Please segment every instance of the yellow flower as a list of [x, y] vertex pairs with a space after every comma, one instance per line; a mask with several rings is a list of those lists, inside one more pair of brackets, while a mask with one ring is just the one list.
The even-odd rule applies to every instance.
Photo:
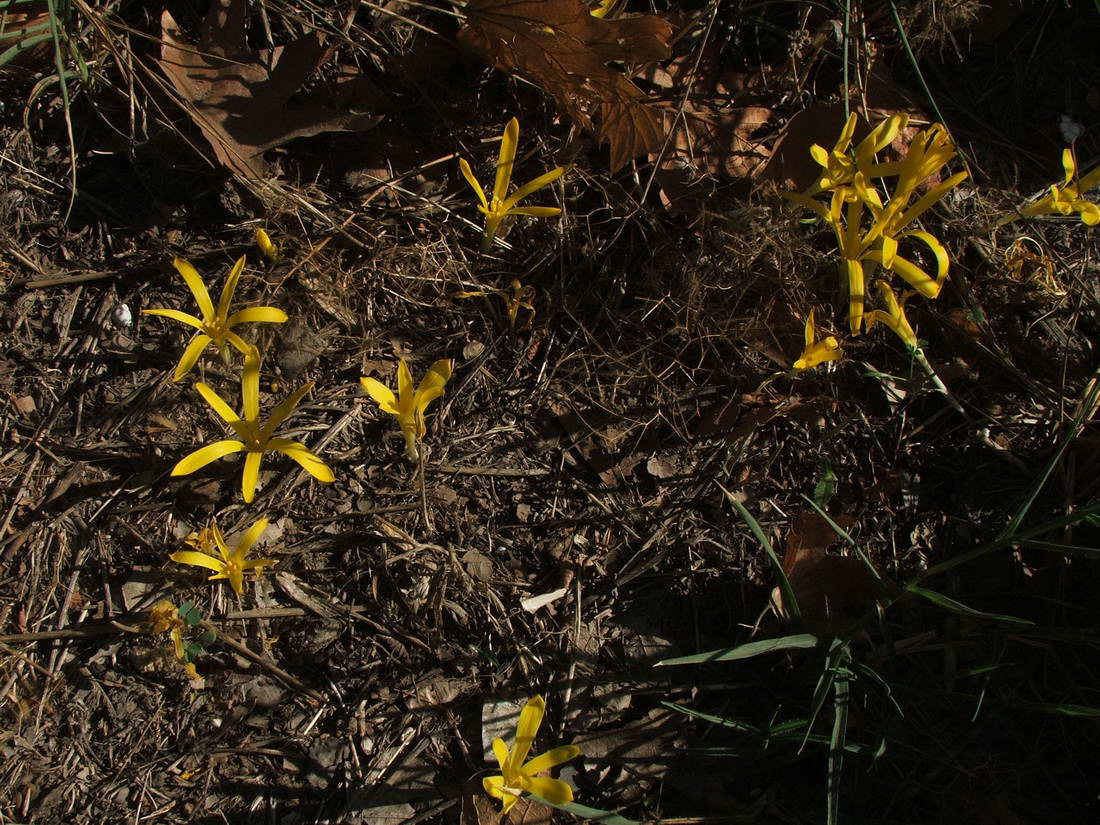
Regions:
[[557, 747], [523, 764], [529, 753], [545, 712], [545, 701], [540, 695], [528, 701], [522, 710], [518, 721], [514, 748], [510, 751], [499, 737], [492, 742], [493, 753], [501, 768], [503, 775], [483, 778], [483, 787], [491, 797], [502, 800], [502, 813], [507, 813], [524, 792], [530, 792], [556, 805], [567, 804], [573, 800], [572, 788], [563, 781], [536, 775], [563, 763], [581, 754], [581, 749], [573, 745]]
[[828, 336], [817, 342], [814, 320], [814, 312], [812, 308], [807, 317], [805, 325], [805, 347], [799, 359], [794, 362], [793, 366], [794, 370], [802, 370], [811, 368], [825, 362], [837, 360], [843, 356], [843, 352], [834, 336]]
[[246, 262], [243, 255], [236, 261], [227, 278], [216, 310], [206, 287], [195, 268], [184, 259], [176, 258], [173, 263], [192, 293], [202, 314], [202, 318], [172, 309], [143, 309], [143, 314], [167, 317], [196, 328], [198, 332], [188, 344], [174, 372], [173, 381], [178, 381], [190, 371], [208, 344], [213, 341], [223, 360], [228, 363], [227, 345], [231, 345], [244, 355], [248, 354], [250, 346], [231, 330], [235, 325], [248, 322], [284, 323], [288, 317], [282, 310], [272, 307], [255, 307], [239, 310], [230, 315], [229, 310], [237, 284]]
[[259, 421], [259, 381], [260, 359], [258, 349], [250, 347], [250, 353], [245, 359], [241, 382], [243, 416], [238, 416], [216, 392], [202, 382], [196, 383], [196, 388], [212, 409], [235, 430], [240, 440], [222, 440], [201, 448], [187, 456], [174, 466], [171, 476], [187, 475], [226, 455], [242, 451], [246, 453], [242, 478], [242, 492], [245, 503], [253, 500], [263, 454], [269, 451], [278, 451], [290, 457], [315, 478], [326, 483], [335, 480], [332, 471], [323, 461], [302, 444], [285, 438], [274, 437], [274, 432], [293, 411], [313, 386], [313, 382], [307, 382], [276, 406], [266, 424]]
[[[917, 186], [928, 177], [937, 173], [956, 153], [942, 124], [935, 124], [914, 137], [905, 158], [897, 162], [873, 164], [873, 152], [856, 162], [850, 185], [834, 186], [828, 206], [804, 194], [785, 193], [786, 198], [810, 209], [833, 229], [841, 255], [839, 270], [849, 296], [849, 324], [853, 334], [858, 334], [862, 326], [865, 282], [864, 261], [871, 261], [900, 276], [925, 297], [936, 298], [948, 274], [949, 256], [941, 242], [929, 232], [905, 229], [969, 175], [964, 171], [952, 175], [910, 204]], [[910, 260], [898, 254], [899, 240], [913, 238], [928, 246], [938, 264], [934, 277]], [[890, 202], [884, 204], [878, 192], [870, 183], [873, 178], [897, 176]], [[832, 172], [827, 168], [823, 176], [840, 175], [844, 171], [838, 167]], [[864, 232], [864, 213], [870, 213], [871, 226]], [[880, 139], [891, 131], [892, 127], [880, 132]]]
[[854, 159], [849, 149], [858, 121], [858, 116], [854, 111], [849, 117], [833, 149], [829, 152], [816, 143], [810, 147], [811, 156], [823, 169], [818, 181], [802, 194], [805, 198], [840, 186], [851, 185], [858, 170], [869, 176], [880, 176], [874, 165], [874, 155], [893, 141], [900, 130], [908, 124], [908, 114], [898, 114], [881, 121], [856, 147]]
[[279, 248], [271, 239], [264, 229], [258, 228], [255, 232], [255, 241], [262, 255], [273, 263], [277, 261], [279, 257]]
[[367, 377], [361, 378], [361, 386], [383, 411], [395, 416], [406, 439], [406, 455], [415, 461], [419, 456], [416, 444], [427, 433], [423, 414], [431, 402], [444, 394], [444, 388], [452, 373], [452, 363], [448, 358], [434, 362], [414, 391], [411, 373], [406, 362], [402, 357], [398, 367], [398, 392], [396, 396], [390, 389], [377, 380]]
[[528, 285], [524, 285], [519, 279], [513, 279], [510, 285], [511, 294], [504, 290], [489, 290], [466, 291], [455, 293], [455, 298], [462, 298], [483, 297], [489, 295], [497, 295], [504, 299], [511, 329], [515, 329], [520, 309], [526, 309], [529, 313], [524, 329], [530, 329], [536, 310], [532, 303], [535, 293], [534, 288]]
[[474, 190], [480, 202], [478, 209], [486, 216], [482, 247], [486, 250], [490, 249], [502, 221], [510, 215], [523, 215], [537, 217], [548, 217], [560, 214], [562, 209], [551, 207], [518, 207], [518, 203], [524, 198], [561, 177], [570, 167], [559, 167], [536, 178], [518, 189], [509, 197], [508, 193], [518, 141], [519, 125], [517, 118], [512, 118], [507, 125], [502, 137], [491, 201], [475, 177], [467, 161], [463, 158], [459, 159], [460, 170], [467, 181]]
[[1050, 186], [1050, 194], [1036, 202], [1020, 210], [1021, 215], [1027, 217], [1049, 214], [1071, 215], [1076, 212], [1084, 224], [1092, 227], [1100, 222], [1100, 207], [1084, 198], [1083, 193], [1100, 185], [1100, 166], [1095, 169], [1083, 178], [1077, 179], [1077, 170], [1075, 157], [1071, 149], [1067, 148], [1063, 151], [1062, 161], [1065, 174], [1061, 186], [1055, 185]]
[[[241, 537], [233, 551], [229, 549], [219, 528], [215, 523], [209, 531], [205, 530], [188, 538], [188, 543], [202, 549], [179, 551], [169, 555], [172, 561], [202, 567], [215, 572], [207, 580], [227, 579], [231, 587], [238, 596], [243, 594], [243, 577], [245, 572], [255, 570], [257, 577], [262, 576], [264, 567], [274, 565], [276, 561], [268, 558], [246, 559], [248, 552], [269, 524], [267, 519], [260, 519], [251, 525]], [[216, 547], [217, 555], [212, 552]]]
[[919, 342], [909, 322], [904, 313], [905, 302], [915, 293], [911, 292], [905, 294], [900, 303], [891, 287], [884, 281], [880, 280], [876, 283], [887, 310], [874, 310], [867, 315], [867, 331], [871, 330], [876, 322], [881, 322], [891, 329], [905, 344], [911, 350], [919, 350]]

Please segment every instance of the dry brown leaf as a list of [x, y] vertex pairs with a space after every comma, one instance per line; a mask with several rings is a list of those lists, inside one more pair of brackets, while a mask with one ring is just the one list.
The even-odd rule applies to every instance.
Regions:
[[[761, 180], [772, 180], [780, 187], [797, 191], [803, 191], [813, 184], [821, 174], [822, 167], [815, 162], [810, 153], [811, 146], [815, 143], [829, 149], [834, 146], [847, 119], [841, 103], [826, 104], [816, 103], [796, 114], [789, 120], [775, 144], [770, 158], [760, 175]], [[860, 140], [871, 130], [865, 119], [860, 118], [857, 124], [854, 143]]]
[[708, 196], [715, 179], [726, 181], [754, 177], [763, 167], [771, 152], [752, 135], [772, 118], [772, 110], [756, 103], [765, 98], [763, 75], [736, 71], [724, 65], [713, 49], [701, 56], [687, 55], [676, 59], [667, 68], [655, 67], [644, 75], [649, 82], [665, 90], [667, 101], [666, 115], [671, 122], [671, 138], [661, 151], [656, 179], [660, 186], [665, 204], [674, 209], [693, 209], [698, 199]]
[[[839, 538], [827, 521], [814, 511], [798, 515], [792, 523], [782, 566], [791, 585], [807, 630], [813, 633], [839, 635], [855, 620], [863, 616], [892, 585], [886, 580], [877, 578], [859, 558], [828, 555], [825, 550]], [[772, 600], [778, 613], [788, 619], [778, 586], [772, 593]], [[839, 514], [832, 519], [846, 531], [855, 523], [853, 518]]]
[[[172, 15], [166, 9], [161, 15], [162, 39], [160, 66], [188, 106], [188, 111], [211, 145], [219, 161], [228, 169], [256, 179], [271, 174], [262, 152], [298, 138], [334, 131], [359, 131], [369, 128], [382, 119], [378, 115], [346, 110], [319, 104], [289, 105], [290, 98], [311, 75], [331, 58], [334, 47], [326, 46], [316, 32], [270, 50], [251, 50], [246, 43], [247, 0], [215, 0], [204, 20], [198, 45], [186, 41]], [[336, 98], [363, 97], [365, 79], [345, 73], [338, 82]]]
[[553, 808], [522, 797], [515, 803], [507, 815], [500, 814], [500, 802], [489, 797], [483, 790], [479, 781], [475, 779], [468, 784], [462, 797], [460, 817], [460, 825], [551, 825]]
[[622, 73], [606, 64], [613, 61], [640, 63], [668, 58], [672, 26], [667, 20], [651, 15], [634, 15], [611, 20], [592, 18], [585, 0], [470, 0], [466, 6], [467, 23], [458, 33], [459, 42], [485, 62], [501, 70], [521, 76], [550, 93], [568, 116], [611, 148], [610, 166], [613, 173], [633, 158], [657, 149], [664, 137], [662, 112], [646, 103], [644, 94]]

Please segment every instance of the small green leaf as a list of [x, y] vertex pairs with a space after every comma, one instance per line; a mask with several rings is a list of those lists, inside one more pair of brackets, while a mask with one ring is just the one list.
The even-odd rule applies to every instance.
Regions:
[[217, 639], [217, 635], [213, 631], [207, 630], [200, 635], [196, 643], [204, 649], [208, 649]]
[[193, 602], [189, 601], [180, 605], [178, 611], [180, 616], [188, 626], [196, 626], [201, 623], [202, 619], [201, 613], [195, 606]]
[[820, 479], [814, 487], [812, 494], [812, 500], [820, 509], [825, 509], [836, 492], [838, 479], [833, 470], [832, 464], [827, 459], [822, 462], [822, 474]]

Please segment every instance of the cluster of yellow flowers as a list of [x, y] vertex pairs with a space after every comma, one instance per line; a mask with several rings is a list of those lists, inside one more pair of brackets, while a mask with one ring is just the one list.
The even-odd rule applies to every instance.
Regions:
[[[146, 314], [171, 318], [196, 329], [172, 375], [177, 382], [188, 374], [212, 343], [226, 365], [230, 363], [230, 346], [243, 356], [240, 385], [242, 411], [240, 415], [213, 389], [201, 381], [194, 384], [200, 396], [232, 430], [237, 438], [216, 441], [185, 456], [173, 467], [172, 476], [188, 475], [225, 456], [245, 452], [241, 487], [242, 497], [247, 504], [254, 500], [263, 455], [273, 451], [286, 455], [317, 480], [327, 484], [336, 478], [328, 465], [304, 444], [275, 434], [315, 385], [309, 380], [273, 408], [266, 421], [260, 421], [260, 399], [261, 351], [254, 345], [247, 343], [232, 328], [247, 322], [283, 323], [289, 319], [285, 312], [274, 307], [253, 307], [230, 312], [236, 287], [246, 264], [244, 255], [232, 267], [215, 308], [205, 283], [190, 263], [178, 257], [173, 263], [195, 298], [202, 318], [172, 309], [147, 309]], [[442, 359], [431, 366], [428, 375], [414, 391], [408, 366], [402, 358], [398, 367], [398, 395], [373, 378], [362, 378], [362, 386], [383, 410], [394, 415], [405, 435], [407, 455], [415, 459], [418, 455], [416, 444], [426, 433], [424, 413], [431, 401], [441, 396], [451, 375], [451, 361]], [[216, 523], [189, 536], [186, 541], [195, 549], [172, 553], [171, 560], [212, 570], [211, 580], [226, 579], [237, 596], [242, 595], [244, 573], [262, 574], [263, 568], [275, 564], [274, 559], [247, 559], [247, 554], [267, 527], [266, 517], [253, 522], [231, 551]], [[274, 261], [279, 252], [265, 231], [257, 229], [256, 240], [262, 254]]]
[[[867, 267], [879, 267], [900, 277], [925, 298], [937, 297], [948, 274], [949, 256], [943, 244], [931, 233], [910, 227], [923, 214], [969, 175], [964, 171], [952, 175], [914, 199], [918, 186], [938, 173], [957, 154], [943, 124], [935, 124], [915, 134], [902, 161], [879, 163], [876, 156], [908, 125], [908, 116], [900, 113], [881, 122], [850, 152], [858, 118], [854, 112], [848, 119], [831, 152], [815, 144], [810, 155], [823, 169], [817, 181], [804, 193], [785, 192], [784, 197], [811, 210], [833, 229], [840, 253], [839, 271], [848, 295], [848, 323], [853, 336], [880, 321], [897, 334], [910, 349], [917, 349], [918, 342], [904, 314], [905, 295], [900, 302], [889, 283], [883, 279], [876, 282], [886, 308], [865, 313]], [[802, 370], [842, 356], [842, 350], [833, 336], [816, 342], [811, 311], [807, 319], [805, 351], [794, 367]], [[901, 242], [911, 238], [922, 243], [931, 251], [937, 265], [934, 276], [898, 252]], [[891, 195], [884, 201], [873, 180], [895, 178]], [[829, 195], [828, 204], [814, 197], [820, 195]]]
[[[880, 163], [876, 157], [908, 124], [908, 116], [900, 113], [882, 121], [852, 149], [858, 118], [854, 112], [848, 119], [832, 151], [813, 144], [810, 155], [823, 169], [816, 182], [803, 192], [783, 192], [784, 197], [813, 211], [834, 233], [840, 254], [839, 265], [842, 286], [848, 294], [848, 323], [853, 336], [880, 323], [891, 329], [923, 364], [918, 340], [904, 312], [906, 301], [916, 293], [930, 299], [937, 298], [949, 271], [949, 254], [939, 239], [927, 231], [910, 228], [923, 214], [968, 176], [966, 170], [953, 174], [915, 198], [919, 185], [938, 174], [957, 154], [944, 125], [936, 123], [914, 135], [903, 160]], [[1079, 179], [1073, 149], [1065, 148], [1062, 158], [1064, 177], [1060, 185], [1052, 185], [1048, 195], [1002, 219], [996, 227], [1022, 217], [1078, 214], [1083, 223], [1090, 226], [1100, 223], [1100, 207], [1084, 198], [1083, 193], [1100, 185], [1100, 167]], [[841, 358], [844, 352], [834, 335], [818, 339], [812, 309], [806, 317], [804, 350], [792, 367], [801, 370]], [[865, 314], [865, 285], [868, 266], [898, 275], [913, 289], [899, 299], [891, 285], [883, 278], [876, 282], [884, 307]], [[901, 241], [913, 239], [927, 247], [937, 264], [933, 275], [898, 252]], [[872, 180], [895, 178], [893, 190], [885, 202]], [[828, 202], [817, 198], [828, 194]]]

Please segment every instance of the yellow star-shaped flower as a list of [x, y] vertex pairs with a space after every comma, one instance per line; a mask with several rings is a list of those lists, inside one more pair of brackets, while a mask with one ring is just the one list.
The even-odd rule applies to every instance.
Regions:
[[581, 749], [575, 745], [560, 746], [538, 756], [524, 764], [545, 713], [545, 701], [540, 695], [528, 701], [520, 713], [514, 746], [510, 751], [499, 737], [492, 742], [493, 753], [501, 768], [502, 775], [485, 777], [482, 785], [489, 795], [502, 801], [502, 813], [507, 813], [524, 792], [530, 792], [556, 805], [565, 804], [573, 800], [572, 788], [564, 782], [548, 777], [537, 776], [542, 772], [561, 764], [581, 754]]

